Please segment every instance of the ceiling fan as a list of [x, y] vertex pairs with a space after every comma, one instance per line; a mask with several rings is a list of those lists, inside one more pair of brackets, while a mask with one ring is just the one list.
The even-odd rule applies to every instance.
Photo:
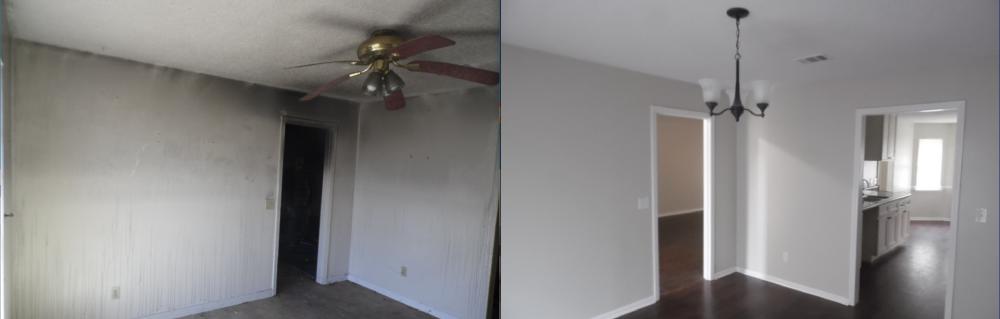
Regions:
[[404, 69], [409, 71], [436, 74], [488, 85], [496, 85], [499, 81], [499, 73], [483, 69], [436, 61], [402, 61], [414, 56], [429, 51], [455, 45], [454, 41], [438, 35], [427, 35], [405, 40], [400, 32], [392, 30], [377, 30], [357, 47], [357, 60], [337, 60], [312, 63], [290, 67], [290, 69], [333, 63], [346, 63], [365, 67], [364, 69], [335, 78], [302, 97], [300, 101], [311, 100], [347, 80], [367, 73], [368, 75], [362, 85], [363, 93], [370, 96], [381, 95], [388, 110], [397, 110], [405, 107], [405, 99], [401, 90], [406, 84], [393, 68]]

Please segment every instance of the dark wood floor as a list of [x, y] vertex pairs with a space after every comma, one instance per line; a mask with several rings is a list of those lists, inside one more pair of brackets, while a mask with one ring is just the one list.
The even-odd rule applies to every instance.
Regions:
[[388, 318], [411, 319], [432, 319], [433, 317], [354, 283], [345, 281], [324, 285], [317, 284], [308, 274], [286, 264], [278, 267], [277, 296], [189, 316], [182, 319], [261, 319], [284, 318], [309, 319], [379, 319]]
[[660, 288], [661, 294], [668, 294], [680, 291], [693, 285], [698, 284], [702, 281], [702, 268], [703, 258], [702, 235], [703, 213], [694, 213], [658, 218], [658, 236], [660, 255]]
[[944, 267], [950, 240], [948, 236], [948, 222], [912, 222], [911, 227], [911, 237], [904, 246], [875, 264], [862, 266], [860, 302], [854, 307], [849, 307], [830, 301], [739, 274], [735, 274], [710, 282], [704, 281], [673, 293], [662, 296], [658, 303], [621, 317], [628, 319], [651, 318], [778, 318], [894, 319], [898, 318], [915, 319], [939, 319], [943, 317], [944, 301], [946, 289]]

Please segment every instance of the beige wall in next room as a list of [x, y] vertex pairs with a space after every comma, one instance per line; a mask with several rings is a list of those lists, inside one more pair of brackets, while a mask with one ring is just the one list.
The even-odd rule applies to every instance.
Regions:
[[657, 120], [658, 168], [658, 208], [659, 216], [664, 216], [692, 212], [701, 210], [703, 206], [703, 161], [702, 120], [668, 116], [658, 116]]

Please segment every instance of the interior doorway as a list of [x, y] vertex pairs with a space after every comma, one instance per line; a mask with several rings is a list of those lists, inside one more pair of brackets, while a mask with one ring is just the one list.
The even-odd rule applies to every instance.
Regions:
[[861, 313], [878, 313], [890, 317], [923, 318], [949, 318], [953, 285], [953, 269], [961, 161], [964, 112], [964, 101], [916, 105], [862, 109], [857, 110], [854, 177], [856, 188], [852, 192], [856, 207], [852, 212], [851, 295], [849, 299]]
[[654, 293], [658, 296], [674, 293], [712, 278], [713, 268], [712, 155], [711, 117], [707, 114], [653, 106], [651, 114], [651, 130], [652, 196], [651, 207], [654, 238]]
[[489, 289], [487, 305], [487, 319], [500, 319], [500, 273], [499, 269], [500, 255], [500, 212], [498, 207], [497, 214], [497, 218], [495, 224], [495, 229], [493, 246], [492, 251], [492, 263], [490, 273]]
[[300, 274], [316, 280], [319, 268], [321, 241], [321, 224], [324, 178], [330, 134], [327, 129], [286, 123], [284, 133], [284, 140], [282, 154], [281, 191], [278, 248], [278, 272], [284, 275], [293, 274]]

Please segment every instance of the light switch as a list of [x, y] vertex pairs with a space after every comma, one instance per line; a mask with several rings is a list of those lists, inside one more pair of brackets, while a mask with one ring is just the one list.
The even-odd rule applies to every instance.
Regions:
[[988, 219], [988, 212], [987, 208], [979, 208], [978, 210], [978, 214], [976, 218], [976, 221], [980, 223], [986, 223]]
[[638, 198], [637, 199], [637, 210], [645, 210], [650, 208], [650, 198], [648, 197], [640, 197]]
[[271, 210], [275, 208], [275, 202], [274, 198], [270, 197], [268, 197], [267, 199], [266, 197], [265, 203], [266, 209]]

